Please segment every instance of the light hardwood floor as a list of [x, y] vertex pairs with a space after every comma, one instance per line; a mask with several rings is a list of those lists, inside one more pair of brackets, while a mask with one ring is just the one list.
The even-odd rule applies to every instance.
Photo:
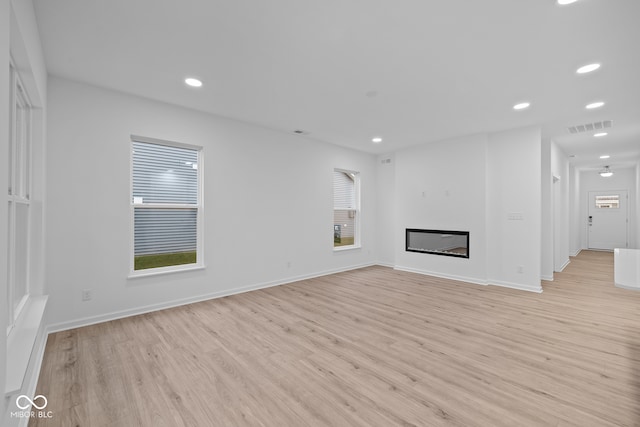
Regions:
[[640, 426], [640, 293], [614, 288], [611, 253], [583, 251], [554, 282], [545, 282], [542, 294], [460, 283], [376, 266], [58, 333], [50, 335], [36, 393], [47, 396], [53, 419], [31, 421], [31, 426], [435, 426]]

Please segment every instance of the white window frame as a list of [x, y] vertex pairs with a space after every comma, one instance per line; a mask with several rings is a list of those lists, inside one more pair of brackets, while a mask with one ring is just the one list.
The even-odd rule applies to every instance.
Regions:
[[[15, 326], [18, 318], [29, 299], [30, 293], [31, 216], [30, 200], [32, 175], [32, 113], [33, 107], [14, 65], [10, 59], [10, 138], [9, 142], [10, 152], [8, 161], [9, 171], [9, 185], [7, 195], [7, 204], [9, 212], [8, 234], [7, 309], [8, 317], [7, 336]], [[19, 238], [26, 239], [25, 282], [25, 293], [15, 307], [13, 303], [16, 291], [16, 274], [17, 252], [16, 248]], [[27, 206], [26, 231], [26, 236], [17, 236], [17, 205]], [[20, 123], [18, 119], [18, 106], [24, 111]], [[18, 131], [18, 122], [22, 125], [22, 131]]]
[[[204, 232], [204, 196], [203, 188], [204, 160], [203, 147], [199, 146], [135, 135], [131, 135], [130, 152], [130, 189], [129, 193], [130, 207], [130, 263], [129, 278], [133, 278], [195, 270], [205, 268], [204, 259], [204, 244], [203, 240]], [[189, 204], [145, 203], [134, 203], [133, 192], [133, 142], [146, 143], [193, 150], [197, 151], [198, 155], [197, 165], [198, 171], [198, 201], [197, 205]], [[196, 236], [196, 263], [161, 267], [139, 270], [135, 270], [134, 259], [135, 261], [135, 222], [134, 220], [136, 208], [157, 208], [180, 209], [197, 209]]]
[[[335, 192], [335, 183], [333, 180], [333, 173], [340, 172], [352, 175], [354, 179], [355, 203], [356, 205], [354, 211], [355, 211], [354, 232], [354, 244], [342, 246], [333, 246], [333, 251], [338, 252], [361, 248], [361, 221], [362, 223], [361, 214], [361, 176], [360, 172], [348, 169], [334, 168], [332, 175], [332, 188]], [[346, 210], [343, 208], [336, 208], [334, 205], [333, 210], [334, 217], [332, 219], [332, 224], [334, 223], [335, 213], [336, 210]]]

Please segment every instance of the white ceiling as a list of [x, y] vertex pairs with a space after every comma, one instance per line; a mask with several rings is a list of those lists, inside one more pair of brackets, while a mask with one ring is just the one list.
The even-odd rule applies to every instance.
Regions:
[[[572, 5], [558, 6], [554, 0], [452, 0], [448, 1], [408, 0], [268, 0], [34, 0], [48, 69], [52, 74], [289, 132], [300, 128], [317, 139], [374, 153], [390, 152], [407, 146], [470, 134], [496, 131], [530, 125], [541, 125], [545, 137], [553, 138], [581, 166], [629, 164], [640, 156], [640, 0], [580, 0]], [[568, 135], [567, 126], [613, 119], [608, 137], [596, 139], [591, 134]], [[589, 75], [576, 75], [578, 66], [601, 61], [601, 69]], [[205, 82], [200, 90], [185, 87], [183, 78], [195, 75]], [[583, 106], [598, 99], [607, 102], [600, 110], [588, 111]], [[517, 112], [511, 106], [523, 100], [533, 103], [530, 109]], [[381, 145], [370, 142], [375, 135], [385, 138]], [[611, 154], [610, 161], [598, 161], [599, 154]]]

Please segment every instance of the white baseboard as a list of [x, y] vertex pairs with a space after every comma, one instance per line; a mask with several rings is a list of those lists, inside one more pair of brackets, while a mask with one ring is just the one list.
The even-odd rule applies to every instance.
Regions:
[[548, 281], [552, 281], [554, 280], [554, 276], [553, 275], [549, 276], [543, 275], [541, 276], [541, 280]]
[[413, 267], [394, 266], [394, 269], [401, 271], [416, 273], [424, 275], [436, 277], [464, 282], [469, 283], [481, 285], [485, 285], [489, 284], [486, 281], [479, 279], [462, 276], [452, 275], [435, 272], [418, 269], [412, 268]]
[[128, 317], [180, 306], [228, 296], [261, 289], [287, 284], [299, 281], [343, 272], [376, 265], [375, 263], [366, 263], [363, 264], [329, 270], [267, 282], [244, 286], [236, 288], [171, 301], [102, 314], [64, 322], [48, 325], [46, 329], [47, 334], [63, 331]]
[[534, 286], [529, 285], [507, 282], [494, 280], [490, 280], [488, 284], [491, 285], [510, 288], [520, 290], [537, 293], [543, 293], [542, 285]]
[[575, 257], [579, 255], [579, 254], [582, 250], [583, 249], [578, 249], [575, 253], [571, 254], [570, 255], [570, 256]]
[[563, 265], [562, 265], [558, 271], [558, 272], [562, 272], [570, 263], [570, 259], [567, 259]]
[[379, 262], [378, 262], [375, 264], [381, 266], [385, 267], [394, 268], [394, 264], [393, 263]]
[[479, 285], [489, 285], [498, 286], [521, 290], [538, 293], [542, 293], [542, 289], [541, 285], [536, 286], [530, 286], [522, 284], [513, 283], [494, 280], [486, 280], [446, 274], [417, 269], [409, 267], [395, 266], [394, 268], [397, 270], [421, 274], [436, 277], [459, 281]]

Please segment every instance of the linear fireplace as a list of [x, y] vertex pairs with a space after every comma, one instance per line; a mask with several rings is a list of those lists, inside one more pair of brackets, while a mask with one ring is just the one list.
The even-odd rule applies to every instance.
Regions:
[[464, 258], [469, 258], [469, 231], [436, 230], [416, 229], [406, 229], [406, 251]]

